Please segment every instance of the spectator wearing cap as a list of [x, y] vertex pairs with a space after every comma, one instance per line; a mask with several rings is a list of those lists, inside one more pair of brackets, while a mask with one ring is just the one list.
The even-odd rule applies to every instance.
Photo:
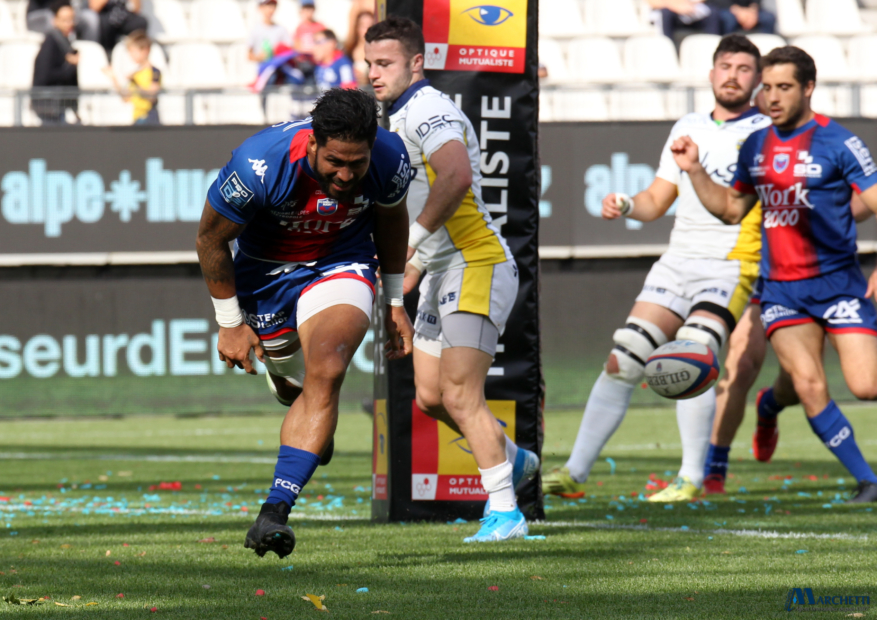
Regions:
[[313, 56], [315, 64], [315, 79], [318, 87], [324, 90], [335, 88], [356, 88], [357, 84], [354, 74], [354, 69], [352, 61], [338, 47], [337, 37], [332, 30], [325, 29], [315, 34], [314, 41]]
[[314, 0], [302, 0], [300, 12], [300, 22], [294, 33], [293, 40], [293, 47], [295, 51], [301, 54], [312, 54], [314, 45], [314, 38], [317, 33], [326, 29], [324, 25], [316, 21], [314, 17], [315, 11], [315, 5]]
[[[75, 27], [75, 12], [68, 0], [55, 0], [51, 6], [53, 17], [53, 26], [46, 34], [45, 39], [35, 59], [33, 85], [35, 89], [46, 87], [78, 87], [77, 67], [79, 60], [78, 53], [72, 47], [70, 39]], [[65, 123], [66, 108], [77, 110], [77, 98], [71, 98], [33, 96], [31, 106], [44, 125]]]
[[722, 35], [728, 34], [740, 31], [746, 32], [771, 34], [775, 33], [777, 19], [775, 15], [762, 7], [758, 0], [708, 0], [711, 9], [718, 13]]
[[[27, 29], [42, 34], [46, 34], [54, 28], [54, 21], [55, 15], [51, 6], [55, 4], [55, 0], [28, 0], [26, 12], [26, 19]], [[99, 41], [100, 21], [96, 13], [87, 8], [79, 6], [74, 6], [75, 18], [75, 33], [77, 39], [81, 39], [95, 41]]]
[[276, 12], [277, 4], [276, 0], [258, 0], [258, 5], [261, 21], [252, 28], [248, 40], [248, 56], [251, 61], [261, 63], [271, 59], [274, 55], [277, 48], [282, 45], [287, 48], [292, 48], [291, 36], [286, 28], [274, 22], [274, 16]]
[[88, 0], [90, 9], [99, 15], [100, 23], [100, 42], [110, 56], [113, 48], [120, 39], [138, 30], [146, 30], [148, 26], [147, 19], [140, 14], [142, 0]]

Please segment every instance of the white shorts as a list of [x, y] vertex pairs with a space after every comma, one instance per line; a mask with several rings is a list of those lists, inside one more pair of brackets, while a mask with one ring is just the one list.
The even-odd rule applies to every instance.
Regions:
[[497, 264], [479, 267], [466, 267], [433, 274], [427, 273], [419, 287], [420, 297], [415, 324], [415, 339], [414, 346], [437, 357], [441, 355], [442, 341], [442, 318], [454, 312], [464, 312], [486, 316], [502, 335], [517, 297], [518, 287], [518, 270], [513, 260]]
[[707, 303], [726, 309], [732, 318], [734, 323], [739, 320], [747, 305], [759, 272], [758, 263], [747, 261], [706, 258], [688, 258], [665, 254], [652, 267], [645, 281], [643, 288], [635, 301], [650, 302], [666, 308], [685, 319], [698, 304]]

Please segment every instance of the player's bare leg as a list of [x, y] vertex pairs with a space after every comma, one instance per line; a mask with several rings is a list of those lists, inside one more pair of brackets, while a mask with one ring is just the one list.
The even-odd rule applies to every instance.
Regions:
[[683, 323], [682, 318], [665, 307], [653, 303], [640, 301], [635, 303], [624, 326], [613, 334], [616, 346], [609, 355], [602, 372], [591, 391], [571, 454], [564, 467], [543, 476], [543, 492], [571, 498], [582, 497], [586, 491], [584, 485], [603, 448], [619, 426], [625, 415], [634, 389], [642, 380], [645, 361], [654, 349], [671, 339]]
[[320, 463], [320, 458], [332, 440], [337, 423], [340, 388], [352, 357], [362, 341], [369, 326], [369, 318], [360, 308], [350, 305], [335, 305], [321, 311], [299, 325], [298, 330], [307, 370], [304, 379], [302, 392], [290, 408], [283, 422], [280, 433], [281, 447], [276, 470], [274, 483], [255, 523], [247, 534], [246, 545], [262, 557], [270, 550], [282, 558], [291, 553], [295, 545], [295, 536], [286, 522], [292, 504]]
[[[856, 443], [852, 426], [829, 395], [822, 359], [824, 343], [824, 331], [817, 323], [806, 323], [777, 329], [771, 336], [771, 342], [782, 365], [789, 373], [813, 431], [843, 464], [859, 483], [857, 493], [851, 502], [877, 501], [877, 477], [862, 455]], [[873, 372], [877, 359], [877, 340], [873, 336], [856, 333], [832, 334], [831, 340], [836, 345], [847, 382], [853, 392], [871, 399], [877, 397], [877, 388]], [[872, 377], [867, 377], [867, 371], [871, 371]]]
[[706, 493], [724, 493], [724, 485], [730, 448], [738, 429], [744, 418], [747, 394], [758, 377], [766, 352], [766, 339], [760, 319], [760, 307], [751, 304], [746, 310], [729, 338], [729, 344], [724, 366], [724, 373], [716, 388], [716, 415], [714, 420], [704, 473], [704, 489]]

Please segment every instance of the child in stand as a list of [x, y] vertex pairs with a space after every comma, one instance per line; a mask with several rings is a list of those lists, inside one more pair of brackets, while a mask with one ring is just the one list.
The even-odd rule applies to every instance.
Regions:
[[126, 48], [136, 68], [128, 77], [128, 83], [124, 86], [120, 84], [118, 79], [111, 67], [107, 67], [103, 70], [112, 80], [116, 89], [126, 102], [131, 102], [133, 106], [133, 125], [159, 125], [160, 121], [157, 108], [157, 97], [161, 87], [161, 71], [150, 63], [149, 56], [151, 49], [151, 41], [144, 30], [132, 32], [126, 40]]

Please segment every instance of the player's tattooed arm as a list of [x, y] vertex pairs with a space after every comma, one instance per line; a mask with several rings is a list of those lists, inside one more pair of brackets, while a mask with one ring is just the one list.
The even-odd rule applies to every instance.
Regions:
[[233, 222], [213, 209], [211, 205], [207, 202], [203, 211], [196, 242], [197, 251], [203, 275], [211, 295], [218, 299], [226, 299], [236, 295], [235, 284], [234, 266], [229, 243], [239, 236], [246, 225]]

